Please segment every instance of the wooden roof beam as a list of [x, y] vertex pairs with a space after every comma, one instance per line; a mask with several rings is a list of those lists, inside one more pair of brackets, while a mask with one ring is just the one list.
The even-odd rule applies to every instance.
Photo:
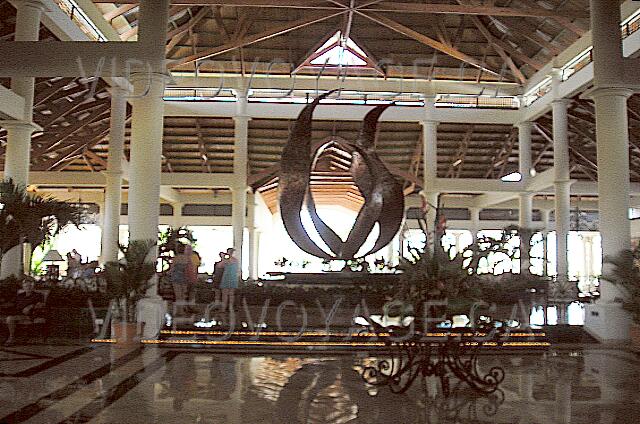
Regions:
[[505, 19], [499, 19], [495, 17], [491, 17], [492, 20], [506, 27], [509, 32], [511, 33], [527, 39], [535, 43], [539, 46], [549, 51], [555, 56], [559, 55], [564, 50], [552, 44], [552, 40], [547, 40], [537, 33], [538, 29], [534, 26], [528, 24], [525, 20], [521, 19], [515, 24]]
[[420, 3], [409, 3], [384, 1], [374, 6], [359, 9], [365, 11], [407, 13], [455, 14], [468, 15], [499, 16], [545, 17], [552, 18], [567, 18], [567, 20], [574, 18], [589, 18], [588, 11], [575, 9], [553, 10], [537, 7], [520, 8], [483, 5], [430, 4]]
[[168, 32], [167, 36], [167, 40], [170, 41], [175, 37], [179, 36], [187, 32], [200, 22], [204, 18], [208, 15], [210, 9], [206, 7], [201, 7], [195, 14], [191, 16], [187, 22]]
[[212, 57], [249, 45], [269, 39], [319, 22], [327, 20], [346, 12], [333, 13], [328, 15], [307, 14], [304, 18], [289, 22], [266, 30], [256, 34], [246, 35], [236, 40], [233, 40], [216, 47], [207, 49], [192, 55], [171, 62], [168, 67], [171, 69], [183, 65]]
[[[556, 17], [577, 18], [589, 18], [589, 12], [583, 9], [571, 9], [553, 10], [540, 7], [530, 7], [524, 8], [489, 5], [480, 5], [464, 6], [452, 4], [430, 3], [416, 3], [381, 1], [379, 2], [368, 2], [355, 8], [357, 10], [383, 12], [406, 13], [417, 13], [474, 15], [497, 16], [546, 17], [552, 18]], [[292, 8], [330, 10], [336, 10], [348, 8], [346, 4], [335, 1], [276, 0], [173, 0], [172, 5], [203, 6], [207, 5], [264, 8]], [[136, 0], [120, 0], [117, 4], [138, 4]], [[113, 3], [113, 0], [93, 0], [94, 3]]]
[[477, 16], [471, 16], [472, 21], [477, 28], [483, 35], [491, 45], [493, 48], [508, 66], [512, 73], [518, 80], [523, 85], [525, 85], [527, 80], [524, 75], [513, 61], [512, 59], [498, 43], [496, 43], [497, 39], [492, 35], [488, 29], [480, 20]]
[[444, 44], [403, 25], [381, 14], [373, 13], [365, 13], [357, 12], [361, 15], [377, 23], [403, 35], [407, 37], [415, 40], [427, 46], [444, 53], [461, 61], [495, 75], [500, 76], [499, 72], [491, 68], [486, 64], [481, 62], [453, 47]]
[[123, 15], [129, 11], [139, 6], [135, 3], [131, 3], [133, 4], [124, 4], [108, 12], [103, 15], [104, 19], [108, 22], [112, 21], [114, 19]]

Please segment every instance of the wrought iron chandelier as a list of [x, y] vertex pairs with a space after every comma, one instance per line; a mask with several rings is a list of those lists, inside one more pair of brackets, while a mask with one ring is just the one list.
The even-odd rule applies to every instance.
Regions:
[[363, 367], [361, 376], [366, 383], [376, 386], [388, 386], [393, 393], [404, 393], [410, 388], [418, 377], [424, 378], [433, 376], [439, 379], [443, 395], [447, 398], [451, 393], [451, 379], [454, 378], [465, 383], [472, 389], [480, 394], [489, 395], [497, 391], [505, 376], [504, 368], [493, 366], [487, 372], [483, 372], [478, 363], [480, 355], [479, 351], [485, 342], [478, 341], [477, 337], [466, 337], [460, 334], [451, 333], [444, 336], [445, 340], [439, 341], [425, 340], [422, 335], [417, 334], [407, 341], [399, 342], [389, 342], [389, 357], [376, 358], [376, 364]]

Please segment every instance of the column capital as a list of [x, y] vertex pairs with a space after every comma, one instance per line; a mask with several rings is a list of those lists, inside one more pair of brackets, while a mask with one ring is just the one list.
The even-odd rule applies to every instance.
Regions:
[[246, 112], [243, 114], [236, 114], [233, 118], [234, 121], [240, 121], [242, 122], [247, 121], [247, 122], [252, 120], [252, 117], [248, 114]]
[[118, 85], [114, 85], [110, 87], [106, 90], [111, 94], [112, 97], [128, 97], [132, 92], [133, 87], [127, 88]]
[[523, 132], [531, 131], [533, 128], [533, 122], [531, 121], [519, 121], [512, 125], [518, 129], [518, 133]]
[[572, 102], [572, 100], [571, 99], [563, 98], [556, 98], [558, 99], [553, 99], [551, 103], [554, 104], [560, 104], [564, 105], [568, 107]]
[[630, 97], [634, 92], [631, 88], [623, 87], [608, 87], [594, 87], [586, 91], [580, 95], [580, 98], [587, 99], [595, 99], [601, 97], [605, 97], [616, 96], [623, 97], [626, 99]]
[[526, 121], [519, 121], [514, 124], [514, 126], [520, 129], [521, 128], [525, 129], [527, 128], [531, 129], [533, 127], [533, 123], [532, 121], [528, 121], [524, 120]]
[[438, 126], [440, 122], [435, 120], [429, 119], [423, 119], [418, 122], [423, 126]]
[[558, 185], [565, 184], [569, 186], [573, 184], [573, 183], [577, 181], [574, 179], [558, 179], [554, 180], [554, 185]]
[[107, 177], [122, 177], [124, 173], [123, 172], [122, 170], [106, 170], [101, 172]]
[[234, 90], [236, 97], [236, 113], [234, 118], [242, 118], [250, 120], [251, 118], [247, 111], [248, 105], [248, 89], [242, 88]]
[[435, 105], [436, 97], [428, 95], [424, 97], [424, 117], [421, 121], [432, 122], [436, 122], [435, 118], [435, 114], [436, 110]]
[[138, 100], [149, 96], [156, 97], [164, 97], [164, 89], [166, 84], [171, 78], [168, 74], [156, 72], [137, 72], [132, 74], [129, 78], [130, 83], [133, 85], [133, 92], [128, 96], [132, 100]]
[[26, 130], [29, 129], [33, 132], [43, 131], [43, 128], [39, 125], [35, 123], [31, 122], [12, 120], [2, 120], [0, 123], [0, 127], [7, 129], [22, 129]]

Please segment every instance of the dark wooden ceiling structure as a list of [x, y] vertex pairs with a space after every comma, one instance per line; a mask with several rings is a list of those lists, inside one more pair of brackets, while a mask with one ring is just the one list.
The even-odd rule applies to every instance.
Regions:
[[[357, 0], [351, 8], [348, 0], [309, 1], [291, 0], [173, 1], [166, 51], [173, 71], [218, 70], [240, 74], [248, 72], [312, 73], [318, 70], [299, 66], [334, 33], [341, 30], [357, 43], [385, 76], [415, 76], [438, 79], [463, 79], [481, 82], [500, 81], [521, 84], [588, 29], [588, 0], [493, 1], [447, 0], [389, 2]], [[34, 121], [44, 129], [32, 137], [32, 170], [101, 172], [107, 167], [110, 95], [105, 81], [88, 78], [54, 78], [36, 80]], [[518, 169], [517, 130], [510, 125], [484, 124], [454, 124], [443, 122], [438, 127], [438, 177], [497, 179]], [[232, 173], [234, 151], [234, 126], [231, 118], [191, 117], [165, 117], [163, 149], [163, 172]], [[293, 121], [282, 119], [252, 119], [249, 124], [249, 184], [274, 203], [277, 190], [277, 162]], [[407, 193], [418, 190], [422, 175], [422, 152], [421, 129], [419, 123], [381, 122], [377, 146], [382, 159], [404, 181]], [[569, 108], [571, 178], [596, 181], [597, 167], [593, 103], [574, 97]], [[320, 200], [338, 200], [347, 207], [358, 207], [362, 200], [347, 173], [351, 153], [332, 145], [321, 157], [312, 185]], [[94, 0], [124, 40], [136, 38], [137, 2], [110, 3]], [[535, 121], [532, 140], [533, 164], [538, 173], [553, 166], [551, 113]], [[322, 143], [341, 138], [353, 141], [360, 127], [360, 121], [314, 121], [313, 142]], [[631, 181], [640, 181], [640, 95], [629, 98]], [[15, 23], [15, 9], [4, 0], [0, 4], [0, 40], [12, 40]], [[5, 130], [0, 130], [0, 165], [4, 160]], [[54, 37], [43, 27], [41, 40]]]
[[[405, 0], [401, 2], [360, 0], [238, 0], [226, 1], [204, 0], [173, 1], [166, 49], [171, 68], [176, 71], [221, 71], [241, 73], [264, 72], [287, 74], [317, 72], [299, 66], [329, 38], [339, 30], [358, 44], [375, 64], [375, 69], [388, 77], [417, 77], [479, 81], [502, 81], [522, 84], [552, 58], [584, 34], [588, 28], [588, 0], [494, 0], [488, 1], [466, 0]], [[137, 36], [138, 8], [135, 1], [112, 2], [104, 0], [93, 0], [102, 8], [105, 18], [119, 29], [121, 40], [129, 40]], [[354, 72], [361, 74], [357, 69], [343, 69], [344, 73]]]

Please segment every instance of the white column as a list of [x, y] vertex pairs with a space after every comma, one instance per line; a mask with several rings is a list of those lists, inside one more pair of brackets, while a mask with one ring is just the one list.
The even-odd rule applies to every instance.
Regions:
[[[602, 238], [602, 253], [604, 257], [617, 255], [623, 250], [630, 248], [630, 224], [628, 216], [630, 184], [629, 179], [629, 139], [627, 109], [627, 98], [633, 93], [624, 84], [624, 62], [620, 29], [620, 6], [618, 2], [597, 0], [591, 0], [590, 4], [594, 67], [594, 87], [590, 94], [595, 104], [598, 169], [598, 181], [599, 227]], [[585, 327], [600, 339], [613, 339], [620, 340], [629, 338], [629, 316], [616, 301], [622, 296], [614, 284], [601, 279], [600, 284], [601, 297], [597, 304], [587, 308]], [[610, 266], [604, 261], [602, 273], [606, 276], [610, 271]]]
[[171, 219], [172, 224], [171, 224], [173, 228], [177, 229], [182, 226], [183, 222], [182, 209], [184, 205], [184, 203], [180, 202], [176, 202], [171, 204], [173, 211], [172, 221]]
[[248, 235], [248, 262], [249, 278], [255, 280], [258, 278], [257, 267], [257, 231], [255, 225], [255, 194], [250, 194], [247, 198], [247, 221], [246, 223]]
[[[7, 142], [5, 158], [5, 178], [11, 178], [16, 184], [27, 185], [30, 160], [30, 152], [31, 136], [34, 130], [40, 129], [32, 123], [33, 112], [34, 84], [35, 79], [31, 77], [12, 77], [11, 82], [11, 89], [25, 99], [24, 110], [25, 121], [4, 126], [7, 130]], [[17, 8], [15, 41], [37, 41], [39, 36], [41, 16], [45, 6], [41, 0], [20, 0], [13, 3]]]
[[431, 238], [435, 233], [435, 228], [434, 224], [438, 197], [437, 186], [436, 188], [437, 178], [437, 130], [438, 122], [434, 120], [433, 116], [435, 109], [434, 98], [428, 96], [425, 100], [425, 119], [421, 122], [422, 126], [423, 146], [423, 190], [424, 200], [428, 203], [427, 208], [427, 214], [426, 218], [429, 235]]
[[[4, 178], [13, 180], [16, 184], [26, 186], [28, 182], [28, 177], [30, 161], [31, 137], [33, 132], [42, 128], [32, 123], [34, 90], [34, 77], [13, 77], [11, 81], [11, 89], [17, 94], [24, 98], [24, 112], [25, 120], [21, 122], [7, 122], [1, 124], [7, 131], [7, 140], [4, 165]], [[38, 41], [41, 16], [44, 7], [43, 1], [38, 0], [20, 0], [13, 3], [16, 8], [15, 41]], [[5, 278], [11, 275], [21, 275], [23, 271], [23, 246], [21, 245], [9, 251], [3, 256], [0, 268], [0, 278]]]
[[[630, 249], [630, 222], [628, 218], [630, 184], [629, 177], [629, 139], [627, 113], [627, 98], [632, 94], [631, 90], [620, 88], [602, 88], [594, 90], [591, 95], [595, 103], [598, 165], [599, 227], [602, 238], [602, 251], [604, 257], [617, 255], [621, 250]], [[600, 302], [611, 303], [621, 295], [616, 286], [606, 281], [601, 281], [601, 295]], [[608, 264], [604, 263], [603, 275], [607, 273]]]
[[470, 216], [470, 229], [472, 237], [472, 242], [476, 242], [478, 238], [478, 232], [481, 230], [480, 225], [480, 214], [481, 208], [473, 207], [469, 208]]
[[570, 179], [568, 133], [568, 117], [567, 110], [570, 100], [558, 97], [558, 86], [561, 81], [560, 71], [556, 70], [553, 76], [554, 99], [552, 104], [553, 120], [555, 192], [555, 213], [556, 247], [557, 278], [562, 281], [566, 281], [568, 272], [567, 239], [570, 227]]
[[107, 169], [104, 173], [106, 181], [104, 207], [103, 211], [102, 244], [101, 261], [104, 263], [118, 260], [118, 245], [122, 190], [122, 178], [123, 172], [122, 163], [124, 156], [125, 130], [126, 125], [127, 91], [118, 87], [113, 87], [111, 91], [111, 101], [110, 134]]
[[130, 154], [128, 212], [130, 240], [156, 240], [158, 231], [162, 149], [164, 104], [162, 98], [164, 90], [166, 76], [162, 74], [136, 74], [132, 80], [134, 87], [134, 95], [131, 100], [133, 108], [131, 130], [131, 150]]
[[584, 259], [582, 268], [585, 281], [588, 281], [592, 273], [593, 266], [592, 265], [592, 260], [593, 256], [592, 254], [593, 240], [593, 236], [590, 234], [583, 236], [582, 240], [583, 244], [583, 253]]
[[[519, 172], [521, 175], [521, 181], [526, 185], [531, 177], [531, 134], [532, 122], [522, 122], [517, 124], [518, 129], [519, 147]], [[532, 207], [533, 193], [524, 192], [520, 194], [519, 203], [519, 227], [530, 229], [532, 226]]]
[[[550, 216], [550, 210], [542, 210], [543, 229], [542, 230], [543, 255], [543, 271], [542, 275], [547, 277], [548, 273], [548, 239]], [[545, 315], [546, 317], [546, 310]]]
[[247, 104], [248, 102], [246, 89], [241, 89], [236, 92], [237, 98], [237, 105], [236, 116], [234, 117], [235, 129], [234, 162], [233, 160], [234, 182], [234, 187], [232, 187], [232, 215], [233, 237], [233, 246], [236, 251], [237, 258], [240, 262], [239, 266], [242, 270], [242, 254], [243, 236], [245, 225], [247, 194], [248, 150], [248, 129], [250, 118], [247, 112]]
[[531, 149], [531, 137], [532, 123], [527, 121], [517, 123], [518, 133], [519, 163], [519, 173], [521, 174], [522, 180], [525, 183], [529, 181], [531, 177], [532, 162]]
[[[532, 122], [521, 122], [517, 124], [518, 129], [519, 151], [519, 172], [521, 175], [521, 181], [526, 185], [529, 181], [531, 177], [531, 134]], [[533, 193], [524, 192], [519, 194], [519, 228], [527, 230], [532, 230]], [[529, 255], [530, 245], [530, 240], [525, 240], [521, 236], [520, 251], [520, 262], [521, 266], [520, 273], [528, 272], [530, 263]]]
[[[157, 240], [159, 213], [164, 107], [163, 97], [167, 76], [165, 66], [164, 40], [168, 23], [169, 0], [144, 0], [140, 2], [139, 15], [139, 42], [145, 44], [155, 58], [148, 72], [133, 75], [131, 79], [134, 89], [131, 101], [132, 109], [128, 208], [129, 240]], [[157, 293], [157, 277], [154, 277], [145, 298], [138, 303], [138, 322], [144, 323], [144, 338], [155, 338], [163, 326], [166, 303]], [[149, 261], [157, 262], [157, 248], [150, 253]]]
[[387, 246], [385, 256], [384, 254], [384, 259], [385, 259], [387, 263], [393, 263], [395, 254], [395, 248], [396, 238], [394, 238]]

